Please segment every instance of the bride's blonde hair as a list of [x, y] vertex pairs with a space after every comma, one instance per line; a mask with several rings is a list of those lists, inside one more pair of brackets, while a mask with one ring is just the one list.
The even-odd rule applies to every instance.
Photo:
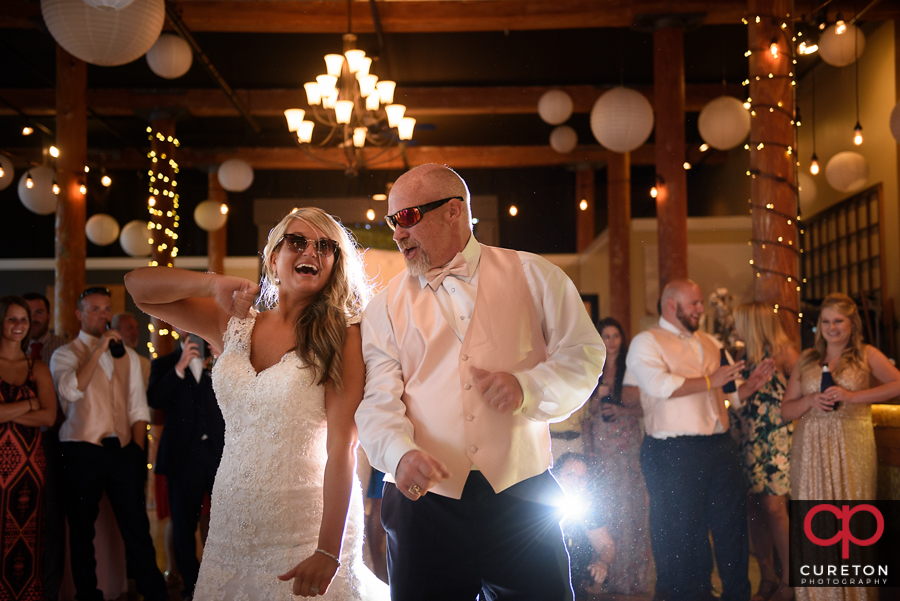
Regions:
[[358, 320], [372, 293], [372, 286], [365, 272], [361, 251], [357, 249], [351, 233], [334, 218], [319, 208], [307, 207], [290, 212], [270, 232], [263, 256], [260, 303], [269, 309], [278, 305], [278, 287], [275, 283], [276, 275], [271, 264], [271, 258], [283, 245], [282, 237], [293, 220], [302, 221], [322, 232], [337, 243], [332, 272], [326, 284], [316, 297], [298, 316], [294, 324], [296, 353], [308, 365], [313, 368], [318, 385], [331, 381], [337, 390], [342, 389], [342, 351], [348, 325], [351, 319]]

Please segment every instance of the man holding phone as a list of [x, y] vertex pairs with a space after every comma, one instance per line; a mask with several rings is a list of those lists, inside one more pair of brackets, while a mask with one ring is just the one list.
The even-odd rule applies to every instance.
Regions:
[[204, 364], [208, 354], [206, 342], [197, 336], [178, 329], [182, 341], [181, 348], [152, 362], [147, 400], [152, 408], [165, 410], [165, 421], [156, 462], [155, 473], [167, 476], [168, 497], [171, 515], [176, 563], [184, 581], [183, 598], [192, 598], [199, 570], [195, 535], [205, 494], [212, 492], [215, 475], [223, 452], [225, 424], [213, 391], [210, 373]]

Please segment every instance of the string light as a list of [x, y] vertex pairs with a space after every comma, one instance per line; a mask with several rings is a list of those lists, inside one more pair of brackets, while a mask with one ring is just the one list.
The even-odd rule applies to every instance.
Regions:
[[107, 175], [103, 175], [101, 179], [101, 184], [105, 187], [110, 187], [112, 182], [111, 178]]
[[518, 210], [516, 206], [512, 204], [509, 208], [509, 214], [514, 217], [518, 214]]
[[814, 152], [811, 158], [810, 171], [812, 175], [816, 175], [820, 172], [817, 156]]
[[34, 129], [33, 128], [29, 126], [25, 126], [22, 130], [22, 135], [25, 136], [29, 136], [33, 134], [34, 133]]
[[81, 184], [79, 187], [79, 191], [82, 195], [86, 195], [87, 193], [87, 188], [85, 184]]
[[57, 158], [59, 157], [59, 150], [55, 145], [51, 145], [48, 150], [49, 153], [52, 157]]
[[658, 195], [658, 190], [656, 186], [652, 186], [650, 190], [650, 196], [655, 199]]
[[582, 199], [579, 204], [579, 208], [583, 211], [587, 210], [588, 206], [588, 201], [587, 203], [586, 199]]
[[854, 128], [854, 136], [853, 140], [854, 144], [858, 146], [863, 143], [862, 127], [858, 121]]

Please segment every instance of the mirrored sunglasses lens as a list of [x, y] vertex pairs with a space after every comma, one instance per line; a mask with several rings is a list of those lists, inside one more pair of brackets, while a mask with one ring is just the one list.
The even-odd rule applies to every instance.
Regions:
[[404, 209], [398, 212], [395, 216], [396, 222], [403, 227], [411, 227], [420, 221], [420, 214], [417, 208], [410, 208], [408, 209]]

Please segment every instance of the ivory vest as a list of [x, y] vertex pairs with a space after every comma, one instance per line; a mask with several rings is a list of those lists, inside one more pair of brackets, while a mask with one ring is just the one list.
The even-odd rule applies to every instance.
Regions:
[[422, 287], [418, 278], [404, 277], [392, 279], [387, 290], [387, 308], [397, 343], [404, 384], [402, 399], [414, 428], [414, 441], [419, 447], [445, 464], [452, 476], [428, 491], [459, 499], [473, 464], [480, 470], [496, 492], [544, 472], [551, 464], [549, 431], [546, 423], [533, 421], [518, 414], [502, 414], [489, 407], [476, 389], [470, 371], [473, 366], [493, 372], [520, 372], [532, 368], [546, 359], [547, 349], [521, 262], [516, 252], [482, 245], [475, 305], [465, 337], [462, 343], [448, 324], [431, 289]]
[[[108, 379], [102, 368], [98, 366], [82, 398], [66, 407], [66, 418], [61, 427], [60, 437], [69, 440], [75, 440], [99, 444], [103, 438], [115, 433], [123, 447], [130, 443], [132, 436], [127, 405], [130, 380], [130, 355], [112, 361], [114, 366], [112, 377]], [[68, 345], [78, 360], [78, 369], [90, 360], [91, 349], [77, 338]]]
[[[659, 399], [641, 393], [646, 431], [650, 434], [662, 431], [675, 431], [693, 434], [709, 435], [714, 432], [717, 418], [727, 432], [729, 421], [721, 388], [714, 388], [710, 390], [684, 396]], [[718, 369], [720, 364], [720, 350], [713, 338], [701, 332], [694, 337], [699, 340], [703, 353], [702, 364], [691, 346], [690, 339], [681, 337], [656, 325], [648, 330], [654, 337], [662, 349], [662, 358], [670, 373], [686, 378], [696, 378], [710, 375]]]

